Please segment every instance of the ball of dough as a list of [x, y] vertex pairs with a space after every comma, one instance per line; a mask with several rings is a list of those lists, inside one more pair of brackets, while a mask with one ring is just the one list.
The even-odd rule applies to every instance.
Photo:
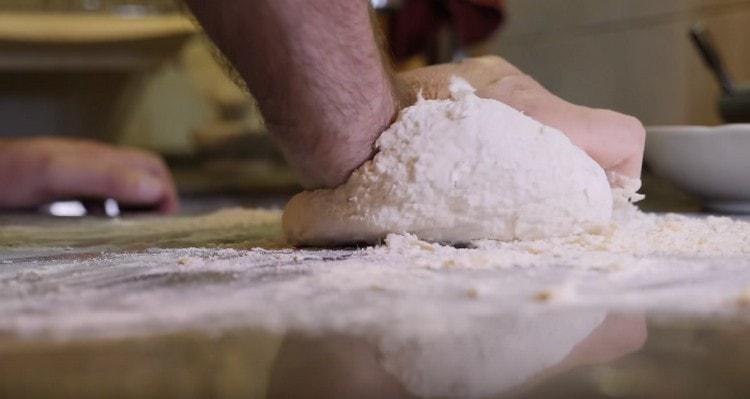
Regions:
[[284, 212], [283, 228], [289, 242], [296, 245], [326, 246], [377, 242], [390, 233], [409, 233], [429, 242], [464, 243], [482, 239], [506, 240], [543, 238], [581, 233], [607, 223], [612, 217], [612, 193], [603, 169], [560, 131], [545, 125], [496, 100], [479, 98], [465, 81], [453, 79], [451, 100], [420, 100], [414, 105], [403, 110], [396, 121], [376, 140], [377, 154], [354, 172], [346, 183], [336, 189], [302, 192], [290, 201]]

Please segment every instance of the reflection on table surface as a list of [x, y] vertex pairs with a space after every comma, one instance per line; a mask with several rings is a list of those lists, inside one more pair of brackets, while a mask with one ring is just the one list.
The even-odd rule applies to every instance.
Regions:
[[[422, 365], [423, 369], [412, 369], [414, 380], [407, 380], [384, 364], [381, 351], [366, 339], [343, 335], [308, 335], [292, 333], [282, 336], [250, 330], [238, 330], [215, 336], [197, 333], [183, 333], [147, 338], [61, 343], [0, 341], [0, 390], [4, 397], [207, 397], [402, 398], [420, 397], [407, 387], [432, 371], [456, 367], [456, 376], [465, 371], [455, 357], [441, 359], [441, 355], [460, 353], [465, 342], [446, 348], [442, 342], [423, 348], [435, 363]], [[543, 342], [504, 341], [500, 332], [496, 341], [517, 347], [505, 354], [501, 345], [490, 351], [461, 356], [461, 361], [495, 364], [493, 369], [476, 370], [488, 380], [496, 378], [493, 389], [475, 397], [687, 397], [748, 397], [750, 387], [745, 374], [750, 363], [750, 329], [747, 324], [727, 321], [654, 318], [646, 322], [643, 317], [631, 315], [607, 315], [604, 321], [573, 347], [563, 360], [553, 364], [539, 362], [513, 384], [507, 384], [508, 376], [529, 365], [525, 360], [538, 356], [540, 350], [535, 344], [550, 347]], [[553, 339], [559, 331], [547, 330], [544, 338]], [[529, 335], [544, 336], [532, 330]]]
[[472, 268], [434, 263], [433, 251], [442, 251], [461, 260], [483, 255], [482, 250], [426, 246], [417, 255], [380, 248], [291, 249], [280, 238], [278, 210], [228, 209], [211, 215], [165, 219], [144, 218], [61, 220], [5, 219], [0, 236], [0, 397], [357, 397], [706, 397], [746, 397], [750, 392], [744, 373], [750, 365], [750, 326], [744, 310], [750, 302], [742, 290], [749, 282], [747, 258], [675, 259], [654, 258], [643, 264], [624, 264], [614, 268], [581, 269], [565, 262], [538, 267], [477, 263]]

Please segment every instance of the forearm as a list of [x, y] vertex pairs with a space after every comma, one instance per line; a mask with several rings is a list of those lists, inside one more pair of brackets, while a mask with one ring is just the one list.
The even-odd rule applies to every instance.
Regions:
[[392, 76], [381, 55], [370, 17], [369, 3], [364, 0], [226, 0], [219, 2], [204, 0], [188, 0], [190, 6], [209, 34], [242, 75], [259, 104], [269, 129], [279, 142], [290, 163], [297, 171], [306, 187], [331, 187], [342, 183], [352, 171], [372, 155], [374, 141], [392, 120], [398, 108]]

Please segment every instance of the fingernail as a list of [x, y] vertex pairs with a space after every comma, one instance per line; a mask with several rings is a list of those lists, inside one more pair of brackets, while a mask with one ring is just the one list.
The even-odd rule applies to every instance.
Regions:
[[138, 197], [145, 201], [156, 201], [162, 196], [163, 190], [161, 182], [157, 179], [150, 176], [143, 175], [140, 179], [138, 185]]

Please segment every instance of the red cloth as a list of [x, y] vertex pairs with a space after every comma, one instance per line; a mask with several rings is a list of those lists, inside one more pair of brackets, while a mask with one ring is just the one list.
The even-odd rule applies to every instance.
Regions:
[[396, 60], [400, 61], [417, 54], [426, 52], [434, 42], [439, 29], [447, 24], [455, 31], [461, 46], [469, 46], [485, 40], [499, 28], [504, 19], [503, 6], [503, 0], [404, 0], [401, 7], [391, 19], [389, 37], [391, 50]]

